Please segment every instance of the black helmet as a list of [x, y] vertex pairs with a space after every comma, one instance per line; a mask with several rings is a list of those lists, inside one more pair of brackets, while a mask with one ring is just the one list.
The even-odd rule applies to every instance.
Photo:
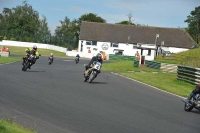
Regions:
[[101, 61], [102, 60], [102, 56], [99, 52], [96, 56], [98, 61]]
[[37, 46], [35, 45], [34, 44], [33, 48], [36, 52], [37, 49]]

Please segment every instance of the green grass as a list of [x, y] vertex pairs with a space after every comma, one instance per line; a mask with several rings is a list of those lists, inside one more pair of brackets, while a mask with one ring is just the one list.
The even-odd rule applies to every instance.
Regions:
[[177, 74], [175, 73], [162, 72], [161, 70], [154, 69], [146, 67], [145, 65], [141, 65], [141, 67], [140, 68], [136, 68], [132, 65], [134, 65], [134, 62], [132, 61], [128, 61], [119, 60], [115, 61], [111, 61], [108, 63], [104, 63], [102, 70], [107, 71], [111, 71], [116, 72], [124, 76], [140, 81], [163, 90], [180, 96], [187, 97], [191, 92], [194, 88], [195, 86], [185, 82], [177, 80]]
[[17, 61], [22, 61], [22, 57], [0, 57], [0, 64], [3, 64]]
[[166, 63], [173, 64], [186, 65], [184, 66], [198, 67], [199, 69], [200, 65], [200, 48], [195, 48], [197, 49], [193, 49], [186, 51], [175, 54], [171, 54], [171, 56], [167, 56], [163, 58], [162, 56], [157, 57], [155, 60], [157, 62]]
[[4, 120], [0, 119], [0, 133], [37, 133], [31, 129], [28, 129], [23, 127], [19, 125], [14, 123], [14, 122], [11, 121], [13, 120]]

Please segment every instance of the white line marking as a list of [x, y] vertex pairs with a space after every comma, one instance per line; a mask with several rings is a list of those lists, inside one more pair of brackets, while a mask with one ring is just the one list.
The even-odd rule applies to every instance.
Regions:
[[15, 62], [17, 62], [18, 61], [14, 61], [14, 62], [12, 62], [1, 64], [0, 65], [6, 65], [11, 64]]

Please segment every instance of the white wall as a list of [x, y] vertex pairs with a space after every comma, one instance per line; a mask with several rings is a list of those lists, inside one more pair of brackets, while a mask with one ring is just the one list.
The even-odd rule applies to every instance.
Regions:
[[190, 49], [182, 48], [169, 47], [169, 51], [172, 53], [177, 53], [189, 50]]
[[62, 52], [66, 52], [67, 50], [67, 48], [60, 47], [58, 46], [46, 44], [37, 43], [23, 42], [16, 41], [2, 40], [2, 43], [1, 41], [0, 45], [11, 46], [26, 47], [33, 47], [31, 46], [35, 45], [39, 48], [43, 48], [57, 51]]
[[[138, 51], [140, 54], [141, 56], [141, 49], [135, 49], [133, 48], [133, 44], [129, 44], [119, 43], [118, 44], [119, 47], [110, 47], [110, 43], [108, 42], [97, 42], [97, 46], [87, 45], [86, 44], [86, 40], [79, 40], [79, 43], [78, 50], [80, 53], [84, 53], [88, 53], [88, 51], [87, 47], [90, 47], [91, 53], [91, 54], [96, 55], [99, 51], [103, 51], [106, 52], [107, 55], [111, 54], [115, 54], [116, 50], [115, 52], [114, 49], [119, 49], [124, 50], [123, 53], [123, 55], [130, 56], [135, 56], [136, 51]], [[143, 55], [144, 55], [146, 60], [154, 60], [154, 58], [155, 50], [151, 50], [151, 55], [146, 55], [148, 54], [148, 50], [143, 50]], [[152, 45], [142, 44], [141, 47], [148, 48], [155, 48], [155, 45]], [[107, 50], [103, 50], [102, 47], [103, 44], [107, 44], [108, 48]], [[81, 49], [81, 42], [83, 45], [83, 50], [82, 52], [80, 51]], [[94, 48], [98, 49], [97, 51], [92, 49]]]

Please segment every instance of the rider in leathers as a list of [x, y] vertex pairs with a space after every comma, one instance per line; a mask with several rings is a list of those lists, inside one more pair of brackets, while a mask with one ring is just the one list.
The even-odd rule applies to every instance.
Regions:
[[[39, 53], [37, 50], [37, 46], [35, 45], [34, 44], [33, 48], [28, 48], [24, 51], [27, 53], [25, 57], [23, 57], [23, 61], [22, 66], [24, 63], [24, 59], [28, 57], [30, 53], [33, 53], [36, 57], [36, 59], [40, 59], [39, 58], [40, 54]], [[35, 61], [33, 63], [33, 64], [32, 63], [30, 67], [29, 65], [29, 68], [30, 70], [32, 65], [35, 64], [36, 60]]]
[[195, 98], [196, 94], [199, 94], [200, 92], [200, 81], [198, 85], [197, 84], [194, 90], [192, 91], [190, 95], [187, 99], [189, 101], [193, 98], [191, 97]]
[[85, 66], [86, 70], [84, 71], [84, 75], [89, 68], [90, 68], [94, 61], [97, 61], [101, 63], [102, 64], [103, 63], [102, 56], [99, 52], [96, 56], [93, 56], [88, 65]]

